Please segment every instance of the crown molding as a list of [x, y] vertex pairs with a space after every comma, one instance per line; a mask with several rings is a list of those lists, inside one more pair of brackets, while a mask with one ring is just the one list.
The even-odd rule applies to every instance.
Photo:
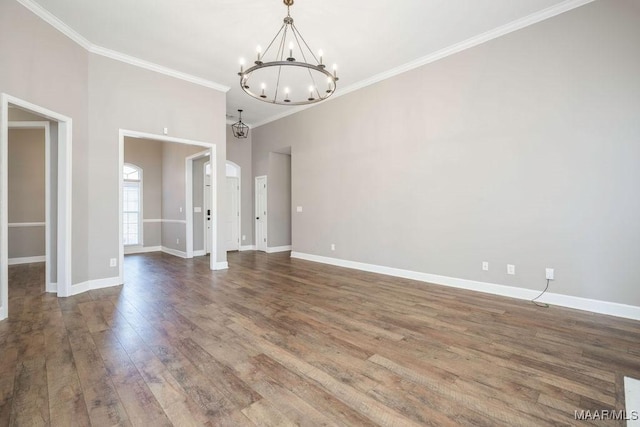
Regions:
[[230, 87], [186, 73], [179, 71], [113, 50], [102, 47], [94, 44], [74, 30], [43, 7], [33, 0], [15, 0], [20, 4], [89, 52], [98, 55], [125, 63], [154, 72], [202, 86], [226, 93], [230, 90]]
[[185, 73], [128, 55], [120, 52], [94, 45], [93, 44], [89, 52], [135, 66], [141, 68], [178, 79], [223, 92], [228, 92], [230, 87], [192, 75]]
[[286, 111], [254, 124], [255, 128], [299, 112], [333, 100], [339, 97], [398, 75], [479, 45], [489, 41], [548, 19], [595, 1], [596, 0], [566, 0], [560, 3], [475, 36], [425, 56], [373, 76], [369, 78], [337, 90], [332, 97], [321, 103], [308, 105]]

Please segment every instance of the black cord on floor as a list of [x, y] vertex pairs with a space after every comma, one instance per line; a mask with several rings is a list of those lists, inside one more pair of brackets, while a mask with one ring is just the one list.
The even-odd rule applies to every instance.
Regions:
[[535, 298], [531, 300], [532, 303], [539, 307], [549, 308], [549, 305], [545, 303], [540, 303], [535, 300], [537, 300], [547, 291], [550, 283], [550, 279], [547, 279], [547, 283], [545, 288], [540, 295], [539, 295]]

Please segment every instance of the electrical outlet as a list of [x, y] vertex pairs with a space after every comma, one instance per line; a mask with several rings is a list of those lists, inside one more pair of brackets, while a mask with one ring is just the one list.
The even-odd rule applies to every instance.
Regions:
[[176, 240], [177, 245], [178, 244], [180, 243], [180, 239], [178, 237]]
[[515, 275], [515, 265], [507, 264], [507, 274], [511, 275]]
[[110, 267], [116, 267], [117, 265], [117, 259], [115, 258], [110, 258]]
[[331, 250], [334, 251], [335, 251], [335, 244], [331, 244]]
[[488, 271], [489, 269], [489, 263], [487, 262], [482, 262], [482, 270], [484, 271]]
[[546, 267], [545, 272], [546, 279], [550, 280], [554, 280], [554, 269], [552, 268], [547, 268]]
[[302, 212], [303, 210], [302, 206], [297, 206], [296, 209], [297, 212]]
[[163, 133], [164, 135], [168, 135], [168, 128], [166, 127], [164, 128], [163, 129]]
[[242, 241], [245, 241], [246, 239], [246, 235], [242, 235]]
[[183, 207], [179, 207], [179, 212], [182, 213], [183, 211]]

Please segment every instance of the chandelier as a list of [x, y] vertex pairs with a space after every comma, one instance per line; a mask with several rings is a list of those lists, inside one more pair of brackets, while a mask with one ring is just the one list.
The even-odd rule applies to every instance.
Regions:
[[302, 105], [315, 103], [325, 100], [335, 92], [337, 79], [337, 66], [333, 65], [332, 72], [327, 71], [323, 59], [323, 52], [318, 50], [318, 57], [313, 52], [294, 24], [293, 19], [290, 15], [290, 8], [295, 0], [282, 0], [287, 7], [287, 14], [280, 29], [264, 51], [258, 46], [256, 59], [253, 66], [244, 70], [245, 61], [240, 59], [240, 86], [248, 94], [254, 98], [269, 103], [283, 105]]
[[246, 124], [242, 122], [242, 111], [244, 111], [240, 109], [238, 110], [239, 114], [239, 121], [231, 125], [232, 130], [234, 137], [241, 139], [249, 137], [248, 136], [249, 132], [249, 128]]

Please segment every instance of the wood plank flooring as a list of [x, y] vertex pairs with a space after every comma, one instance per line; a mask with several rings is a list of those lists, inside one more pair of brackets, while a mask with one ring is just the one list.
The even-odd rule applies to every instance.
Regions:
[[[42, 263], [10, 267], [10, 318], [0, 323], [0, 425], [99, 426], [244, 426], [313, 426], [584, 425], [573, 417], [576, 410], [624, 410], [624, 375], [640, 379], [640, 322], [556, 307], [540, 308], [527, 302], [324, 265], [289, 258], [288, 254], [229, 253], [229, 271], [209, 272], [207, 257], [185, 260], [160, 253], [126, 256], [126, 285], [60, 299], [42, 292], [44, 271]], [[590, 421], [594, 425], [624, 425], [623, 421]]]

